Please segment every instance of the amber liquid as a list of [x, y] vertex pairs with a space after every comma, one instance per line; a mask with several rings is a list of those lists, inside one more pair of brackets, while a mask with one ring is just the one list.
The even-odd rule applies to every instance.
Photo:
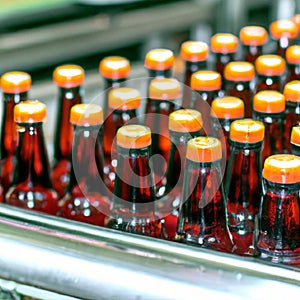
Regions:
[[263, 47], [261, 46], [244, 46], [244, 61], [249, 62], [254, 64], [255, 60], [261, 55], [263, 54]]
[[300, 80], [300, 64], [295, 64], [297, 65], [292, 64], [288, 64], [287, 66], [287, 70], [286, 83], [287, 83], [294, 80]]
[[276, 90], [280, 92], [284, 91], [283, 90], [283, 83], [281, 79], [281, 77], [277, 76], [268, 77], [268, 76], [259, 75], [258, 78], [256, 86], [256, 90], [255, 93], [256, 93], [263, 90]]
[[226, 64], [232, 61], [234, 61], [234, 53], [224, 54], [217, 53], [216, 56], [215, 70], [219, 73], [221, 74], [222, 78], [222, 88], [223, 92], [225, 90], [225, 86], [224, 71]]

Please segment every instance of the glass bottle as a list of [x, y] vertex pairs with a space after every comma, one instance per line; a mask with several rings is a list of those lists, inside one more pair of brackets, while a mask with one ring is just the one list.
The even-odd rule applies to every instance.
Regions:
[[186, 158], [186, 164], [184, 178], [181, 204], [180, 204], [178, 225], [175, 240], [182, 242], [199, 246], [224, 252], [232, 252], [233, 248], [232, 238], [228, 228], [226, 205], [221, 173], [220, 168], [220, 160], [222, 156], [222, 146], [218, 139], [211, 137], [199, 137], [189, 140], [187, 145]]
[[293, 126], [291, 132], [290, 139], [290, 143], [291, 153], [295, 155], [300, 156], [300, 127], [298, 124], [297, 126]]
[[204, 42], [198, 41], [187, 41], [181, 44], [180, 55], [183, 60], [184, 60], [185, 64], [185, 68], [183, 77], [184, 83], [183, 97], [182, 108], [191, 108], [191, 92], [190, 88], [191, 78], [192, 74], [200, 70], [205, 70], [207, 67], [207, 62], [209, 51], [208, 45]]
[[291, 20], [287, 19], [282, 19], [273, 22], [270, 24], [269, 29], [271, 37], [276, 41], [276, 54], [285, 57], [285, 54], [286, 50], [289, 46], [293, 44], [293, 41], [298, 35], [299, 30], [297, 24]]
[[296, 14], [292, 17], [292, 21], [298, 26], [298, 35], [296, 39], [295, 37], [294, 44], [300, 45], [300, 13], [297, 14]]
[[70, 182], [68, 186], [67, 191], [61, 202], [60, 217], [101, 226], [104, 226], [105, 217], [109, 215], [110, 203], [107, 196], [107, 192], [103, 178], [103, 167], [104, 161], [101, 140], [101, 128], [103, 121], [103, 114], [101, 106], [94, 104], [77, 104], [72, 107], [70, 114], [70, 122], [74, 127], [74, 137], [72, 155], [70, 177]]
[[247, 62], [254, 63], [258, 56], [262, 55], [263, 53], [263, 46], [267, 43], [268, 39], [268, 33], [265, 28], [264, 28], [260, 26], [245, 26], [240, 30], [239, 37], [244, 49], [243, 54], [243, 60]]
[[232, 96], [237, 97], [243, 100], [245, 105], [245, 118], [252, 118], [252, 105], [253, 93], [252, 84], [255, 76], [255, 72], [254, 67], [252, 63], [246, 62], [237, 61], [235, 62], [230, 62], [225, 66], [224, 73], [224, 78], [226, 79], [225, 84], [225, 94]]
[[70, 159], [73, 137], [73, 128], [69, 121], [70, 117], [70, 111], [73, 105], [82, 103], [84, 71], [79, 65], [63, 65], [56, 68], [53, 73], [53, 79], [58, 88], [58, 100], [57, 113], [54, 136], [54, 158], [51, 177], [52, 177], [53, 188], [59, 193], [61, 198], [65, 194], [67, 186], [69, 182], [70, 170]]
[[260, 214], [259, 230], [257, 244], [257, 249], [261, 252], [261, 257], [273, 262], [299, 265], [300, 261], [300, 198], [299, 194], [300, 186], [300, 157], [290, 154], [279, 154], [268, 157], [265, 162], [262, 174], [263, 178], [264, 191], [262, 199]]
[[288, 47], [286, 51], [287, 70], [286, 83], [287, 83], [294, 80], [300, 80], [300, 45], [294, 45], [289, 47]]
[[192, 109], [180, 109], [169, 114], [169, 131], [171, 142], [171, 147], [168, 160], [166, 175], [162, 186], [158, 189], [157, 196], [158, 199], [156, 207], [156, 211], [163, 223], [163, 237], [168, 240], [172, 240], [175, 238], [178, 216], [178, 210], [182, 194], [183, 180], [185, 169], [185, 160], [187, 143], [191, 139], [202, 135], [202, 117], [200, 112]]
[[3, 100], [1, 134], [1, 175], [2, 195], [6, 195], [5, 194], [12, 183], [14, 170], [16, 161], [15, 158], [18, 141], [17, 125], [14, 121], [14, 106], [20, 102], [28, 99], [28, 92], [31, 87], [31, 77], [28, 73], [16, 71], [8, 72], [1, 76], [1, 83], [0, 83], [3, 96]]
[[127, 79], [130, 73], [130, 62], [126, 58], [119, 56], [107, 56], [100, 61], [99, 68], [99, 72], [103, 79], [103, 85], [104, 97], [102, 106], [103, 108], [104, 120], [107, 116], [108, 104], [108, 97], [109, 91], [113, 88], [118, 88], [122, 86]]
[[203, 134], [208, 136], [212, 135], [211, 116], [210, 118], [211, 110], [211, 104], [214, 99], [222, 96], [220, 92], [221, 88], [222, 80], [221, 76], [218, 72], [207, 70], [203, 70], [194, 73], [191, 78], [191, 88], [197, 92], [194, 96], [193, 94], [192, 108], [197, 110], [201, 112], [203, 121], [203, 130], [204, 130]]
[[118, 129], [129, 122], [137, 123], [137, 110], [140, 106], [141, 100], [141, 96], [138, 90], [131, 88], [123, 87], [115, 88], [110, 91], [108, 98], [109, 98], [108, 105], [108, 112], [107, 117], [104, 122], [103, 129], [103, 142], [104, 162], [105, 160], [104, 169], [104, 173], [106, 184], [112, 192], [115, 178], [116, 156], [117, 152], [115, 140], [116, 134]]
[[253, 235], [255, 228], [255, 220], [259, 210], [260, 200], [262, 195], [261, 172], [262, 168], [261, 153], [264, 137], [264, 126], [262, 122], [249, 119], [243, 119], [232, 122], [230, 127], [229, 140], [231, 146], [230, 153], [230, 157], [225, 176], [225, 192], [227, 196], [227, 206], [229, 217], [229, 227], [233, 237], [236, 248], [234, 253], [245, 256], [254, 254]]
[[110, 213], [110, 217], [106, 221], [106, 226], [115, 229], [123, 231], [145, 235], [153, 237], [161, 237], [160, 223], [155, 214], [155, 187], [153, 174], [149, 160], [151, 156], [151, 131], [147, 126], [130, 124], [120, 127], [117, 133], [117, 161], [116, 176], [112, 200], [112, 204]]
[[285, 99], [284, 95], [276, 91], [266, 90], [258, 93], [254, 96], [253, 103], [253, 118], [260, 121], [264, 124], [265, 128], [264, 144], [262, 150], [262, 164], [266, 158], [271, 155], [281, 153], [283, 152], [283, 134], [284, 130], [285, 108]]
[[291, 131], [293, 126], [300, 124], [300, 82], [299, 80], [295, 80], [290, 82], [285, 85], [284, 90], [284, 95], [286, 102], [285, 116], [284, 120], [283, 145], [284, 150], [291, 154], [290, 139]]
[[31, 101], [27, 100], [16, 105], [14, 109], [14, 119], [19, 127], [18, 131], [19, 135], [19, 143], [16, 156], [17, 160], [14, 176], [13, 184], [8, 191], [5, 197], [7, 204], [26, 209], [34, 210], [45, 213], [56, 215], [59, 207], [58, 202], [59, 198], [58, 194], [52, 187], [50, 176], [50, 171], [46, 146], [45, 144], [42, 126], [46, 118], [46, 105], [38, 101]]

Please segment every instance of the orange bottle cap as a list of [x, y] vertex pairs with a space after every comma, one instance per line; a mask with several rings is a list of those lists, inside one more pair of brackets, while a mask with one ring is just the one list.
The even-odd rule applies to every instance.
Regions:
[[10, 93], [10, 94], [27, 92], [31, 87], [32, 81], [31, 82], [31, 77], [28, 73], [24, 72], [14, 71], [12, 72], [8, 72], [2, 75], [1, 78], [1, 88], [4, 93]]
[[253, 109], [258, 112], [267, 113], [280, 113], [284, 111], [285, 109], [285, 96], [281, 93], [277, 91], [271, 90], [265, 90], [259, 92], [254, 96], [253, 101]]
[[244, 116], [244, 103], [242, 99], [235, 97], [228, 96], [221, 98], [217, 98], [213, 100], [211, 106], [212, 110], [211, 114], [217, 118], [222, 119], [234, 119], [243, 118]]
[[240, 30], [240, 34], [239, 34], [241, 42], [245, 45], [250, 46], [259, 46], [263, 45], [267, 42], [268, 38], [268, 34], [266, 29], [260, 26], [245, 26]]
[[255, 67], [257, 72], [262, 75], [267, 76], [279, 76], [283, 74], [285, 70], [286, 66], [284, 59], [278, 55], [260, 55], [255, 61]]
[[174, 55], [172, 51], [168, 49], [154, 49], [149, 51], [146, 55], [144, 64], [146, 68], [153, 70], [157, 70], [161, 71], [170, 69], [173, 67], [174, 61]]
[[108, 103], [109, 107], [113, 109], [122, 110], [130, 110], [135, 109], [139, 107], [141, 102], [141, 96], [138, 90], [137, 90], [133, 88], [121, 87], [122, 88], [117, 88], [113, 89], [109, 92]]
[[249, 62], [236, 61], [234, 62], [230, 62], [226, 64], [224, 71], [224, 76], [227, 80], [232, 81], [250, 81], [254, 79], [255, 73], [254, 66], [253, 64]]
[[145, 126], [133, 124], [129, 124], [131, 125], [125, 125], [119, 128], [117, 132], [117, 145], [123, 147], [123, 148], [134, 149], [138, 149], [150, 146], [151, 144], [151, 129]]
[[193, 161], [198, 162], [203, 162], [203, 163], [216, 161], [221, 159], [222, 157], [222, 149], [221, 142], [217, 138], [211, 137], [197, 137], [188, 141], [187, 147], [186, 158]]
[[270, 156], [265, 160], [262, 174], [264, 178], [271, 182], [283, 184], [291, 184], [300, 182], [300, 157], [290, 154], [279, 154]]
[[286, 51], [286, 59], [289, 64], [300, 64], [300, 45], [294, 45], [289, 47], [288, 47]]
[[80, 126], [86, 126], [84, 127], [99, 125], [103, 123], [103, 112], [101, 106], [96, 104], [76, 104], [71, 108], [70, 115], [70, 123]]
[[233, 53], [237, 51], [238, 43], [238, 39], [235, 35], [228, 33], [219, 33], [212, 36], [210, 41], [211, 43], [211, 50], [216, 53], [223, 53], [221, 54]]
[[57, 67], [54, 71], [53, 76], [54, 82], [55, 82], [57, 86], [64, 88], [73, 88], [82, 85], [84, 80], [84, 72], [83, 68], [77, 65], [64, 65]]
[[155, 100], [175, 100], [179, 98], [180, 96], [180, 84], [176, 79], [172, 78], [165, 78], [159, 79], [161, 78], [156, 78], [152, 80], [151, 81], [149, 87], [149, 98]]
[[284, 88], [284, 93], [283, 91], [286, 100], [288, 101], [295, 102], [300, 101], [300, 80], [295, 80], [287, 83]]
[[171, 113], [169, 116], [169, 130], [177, 132], [194, 132], [199, 131], [202, 127], [203, 124], [202, 117], [201, 113], [199, 111], [192, 109], [181, 109]]
[[129, 76], [130, 72], [130, 64], [128, 60], [126, 58], [118, 56], [108, 56], [101, 60], [100, 64], [99, 65], [99, 71], [102, 76], [109, 79], [116, 80], [122, 78], [126, 78]]
[[290, 143], [295, 145], [300, 146], [300, 126], [293, 126], [292, 129], [290, 139]]
[[205, 42], [195, 41], [187, 41], [183, 43], [182, 42], [180, 54], [183, 59], [187, 61], [193, 62], [197, 62], [204, 61], [208, 58], [209, 50], [208, 46]]
[[293, 39], [297, 37], [299, 30], [298, 26], [297, 25], [294, 21], [287, 19], [283, 19], [272, 22], [270, 25], [270, 33], [272, 37], [276, 40], [278, 40], [283, 37], [290, 38], [288, 39]]
[[33, 101], [31, 100], [27, 100], [21, 102], [14, 107], [14, 118], [15, 122], [20, 123], [35, 123], [44, 122], [46, 119], [46, 105], [43, 103], [37, 100]]
[[236, 142], [245, 143], [256, 143], [262, 141], [263, 141], [264, 137], [265, 126], [262, 122], [251, 119], [242, 119], [240, 120], [236, 120], [231, 123], [229, 135], [231, 140]]
[[293, 16], [292, 21], [296, 23], [300, 31], [300, 14], [297, 14]]
[[221, 89], [221, 87], [222, 81], [221, 76], [218, 72], [206, 70], [202, 70], [196, 72], [192, 74], [191, 79], [191, 88], [198, 91], [216, 91]]

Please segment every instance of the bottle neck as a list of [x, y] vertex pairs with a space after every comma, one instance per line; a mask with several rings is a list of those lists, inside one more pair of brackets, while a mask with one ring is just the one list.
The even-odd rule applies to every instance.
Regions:
[[300, 76], [300, 64], [287, 64], [287, 75], [286, 82], [289, 82], [295, 80], [299, 80]]
[[277, 41], [277, 43], [276, 50], [277, 54], [283, 57], [284, 59], [285, 57], [286, 51], [289, 46], [293, 44], [293, 43], [292, 39], [288, 39], [287, 37], [283, 37], [281, 38]]
[[263, 90], [276, 90], [281, 92], [282, 90], [282, 81], [280, 76], [272, 76], [258, 75], [258, 78], [256, 88], [256, 93]]
[[169, 78], [173, 77], [173, 70], [171, 67], [170, 69], [162, 70], [147, 69], [148, 71], [148, 75], [150, 78], [149, 82], [154, 78]]
[[207, 68], [207, 61], [201, 61], [195, 62], [185, 61], [184, 81], [184, 84], [188, 86], [190, 86], [190, 83], [191, 75], [196, 72], [200, 70], [206, 70]]
[[244, 60], [247, 62], [254, 63], [257, 58], [261, 55], [263, 54], [263, 47], [262, 45], [256, 46], [244, 45]]

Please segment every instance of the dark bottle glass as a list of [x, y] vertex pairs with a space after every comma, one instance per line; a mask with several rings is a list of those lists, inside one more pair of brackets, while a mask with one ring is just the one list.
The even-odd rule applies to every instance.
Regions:
[[59, 207], [59, 198], [58, 194], [52, 187], [50, 177], [50, 172], [47, 151], [45, 144], [42, 125], [46, 118], [46, 105], [38, 101], [31, 101], [27, 100], [16, 105], [14, 109], [14, 119], [18, 126], [20, 126], [18, 131], [19, 135], [19, 143], [16, 156], [17, 160], [14, 176], [13, 184], [8, 191], [5, 198], [7, 204], [26, 209], [34, 210], [49, 214], [56, 215]]
[[292, 127], [298, 124], [300, 124], [300, 81], [294, 81], [289, 82], [285, 86], [284, 91], [284, 95], [286, 102], [285, 116], [284, 120], [283, 145], [284, 151], [291, 153], [291, 148], [290, 139]]
[[225, 194], [224, 193], [220, 168], [220, 160], [222, 156], [222, 146], [218, 139], [211, 137], [198, 137], [188, 141], [186, 156], [186, 164], [184, 178], [181, 204], [180, 204], [178, 225], [175, 240], [182, 242], [220, 251], [225, 252], [232, 252], [233, 248], [232, 238], [228, 228]]
[[282, 153], [283, 149], [283, 136], [284, 130], [285, 108], [285, 100], [284, 95], [277, 91], [266, 90], [258, 93], [254, 96], [253, 103], [253, 118], [260, 121], [264, 124], [265, 128], [264, 144], [262, 150], [262, 164], [264, 161], [268, 156], [275, 154]]
[[192, 74], [200, 70], [205, 70], [207, 67], [207, 62], [209, 51], [208, 45], [206, 43], [198, 41], [187, 41], [181, 44], [180, 57], [184, 60], [185, 66], [183, 77], [184, 83], [183, 95], [182, 108], [191, 108], [191, 92], [190, 88], [191, 82], [191, 78]]
[[130, 73], [130, 62], [126, 58], [119, 56], [109, 56], [102, 59], [99, 65], [99, 71], [103, 79], [103, 85], [104, 97], [102, 106], [103, 108], [104, 120], [107, 116], [108, 104], [108, 97], [109, 93], [112, 88], [118, 88], [122, 86], [127, 79]]
[[254, 254], [253, 235], [255, 227], [255, 219], [258, 213], [262, 194], [261, 173], [262, 168], [261, 153], [264, 136], [264, 126], [261, 122], [250, 119], [243, 119], [232, 122], [230, 128], [229, 141], [231, 146], [230, 153], [230, 157], [225, 177], [225, 190], [227, 197], [227, 206], [229, 217], [229, 225], [236, 247], [235, 252], [236, 254], [245, 256]]
[[153, 237], [161, 237], [160, 223], [155, 214], [155, 187], [153, 174], [149, 160], [151, 156], [151, 132], [149, 128], [145, 126], [131, 124], [120, 127], [117, 133], [117, 161], [116, 176], [113, 194], [110, 216], [107, 220], [107, 227], [123, 231], [145, 235]]
[[270, 23], [269, 29], [271, 37], [276, 41], [276, 54], [281, 56], [284, 58], [286, 53], [286, 49], [291, 45], [293, 44], [293, 39], [297, 38], [299, 30], [297, 24], [291, 20], [287, 19], [283, 19], [272, 22], [271, 25]]
[[268, 39], [268, 33], [265, 28], [264, 28], [260, 26], [246, 26], [241, 29], [239, 34], [240, 40], [243, 45], [244, 51], [242, 60], [246, 61], [247, 62], [254, 63], [255, 61], [258, 57], [259, 56], [263, 54], [263, 46], [267, 43]]
[[108, 188], [113, 192], [113, 188], [115, 177], [115, 169], [117, 156], [117, 152], [115, 139], [117, 131], [119, 128], [128, 123], [131, 122], [137, 123], [137, 110], [140, 106], [141, 98], [140, 92], [135, 89], [131, 88], [122, 87], [120, 88], [116, 88], [111, 90], [109, 94], [108, 112], [107, 117], [104, 122], [103, 128], [104, 132], [103, 138], [104, 166], [104, 170], [105, 182]]
[[60, 198], [64, 196], [70, 177], [70, 159], [73, 137], [73, 128], [69, 121], [70, 117], [70, 111], [73, 106], [82, 102], [82, 98], [83, 90], [82, 86], [84, 79], [84, 71], [80, 66], [74, 65], [63, 65], [55, 68], [53, 75], [53, 79], [58, 88], [58, 98], [57, 115], [54, 136], [54, 159], [51, 176], [52, 178], [53, 188], [60, 194]]
[[291, 130], [290, 143], [291, 153], [295, 155], [300, 156], [300, 127], [298, 124], [297, 126], [293, 126]]
[[255, 76], [255, 72], [254, 67], [252, 63], [246, 62], [240, 62], [232, 62], [228, 63], [225, 67], [224, 74], [224, 78], [226, 79], [225, 84], [225, 94], [231, 96], [238, 97], [244, 101], [245, 109], [245, 118], [252, 118], [252, 109], [253, 103], [252, 105], [253, 94], [252, 83]]
[[222, 79], [220, 74], [214, 71], [206, 70], [202, 70], [204, 71], [199, 71], [194, 73], [191, 78], [191, 88], [197, 92], [193, 97], [191, 107], [201, 112], [203, 121], [203, 134], [207, 136], [212, 135], [213, 129], [212, 131], [211, 118], [211, 104], [214, 99], [222, 96], [220, 92], [221, 89]]
[[257, 78], [255, 91], [256, 93], [263, 90], [276, 90], [282, 92], [283, 90], [283, 86], [284, 82], [282, 77], [285, 71], [286, 67], [285, 60], [281, 57], [277, 55], [262, 55], [257, 58], [255, 62], [255, 66], [257, 74]]
[[15, 105], [22, 101], [27, 100], [28, 92], [31, 87], [31, 77], [28, 73], [15, 71], [13, 72], [7, 72], [1, 76], [1, 86], [3, 97], [1, 141], [1, 174], [0, 179], [2, 187], [2, 192], [0, 197], [4, 198], [5, 194], [12, 183], [16, 160], [15, 157], [18, 141], [17, 125], [14, 121], [14, 109]]
[[101, 226], [104, 226], [105, 217], [109, 215], [110, 204], [105, 184], [103, 178], [103, 167], [104, 161], [101, 140], [101, 128], [103, 121], [103, 114], [101, 106], [94, 104], [79, 104], [72, 107], [70, 115], [70, 122], [74, 127], [74, 138], [71, 163], [70, 180], [65, 196], [61, 199], [61, 206], [60, 215], [65, 218]]
[[287, 83], [291, 82], [289, 81], [300, 80], [300, 45], [295, 45], [288, 47], [286, 52], [287, 70], [286, 83]]
[[295, 264], [299, 265], [300, 261], [300, 198], [299, 194], [300, 186], [300, 157], [289, 154], [279, 154], [268, 157], [265, 162], [262, 175], [264, 188], [260, 213], [259, 231], [257, 243], [257, 248], [260, 252], [262, 258], [278, 263]]
[[189, 140], [202, 135], [202, 117], [200, 112], [190, 109], [181, 109], [174, 112], [169, 115], [169, 131], [171, 142], [171, 147], [168, 160], [166, 175], [164, 179], [163, 184], [158, 190], [157, 195], [158, 201], [156, 201], [156, 210], [157, 214], [162, 221], [163, 227], [163, 239], [173, 240], [175, 236], [178, 218], [178, 210], [182, 194], [183, 180], [185, 169], [186, 146]]

